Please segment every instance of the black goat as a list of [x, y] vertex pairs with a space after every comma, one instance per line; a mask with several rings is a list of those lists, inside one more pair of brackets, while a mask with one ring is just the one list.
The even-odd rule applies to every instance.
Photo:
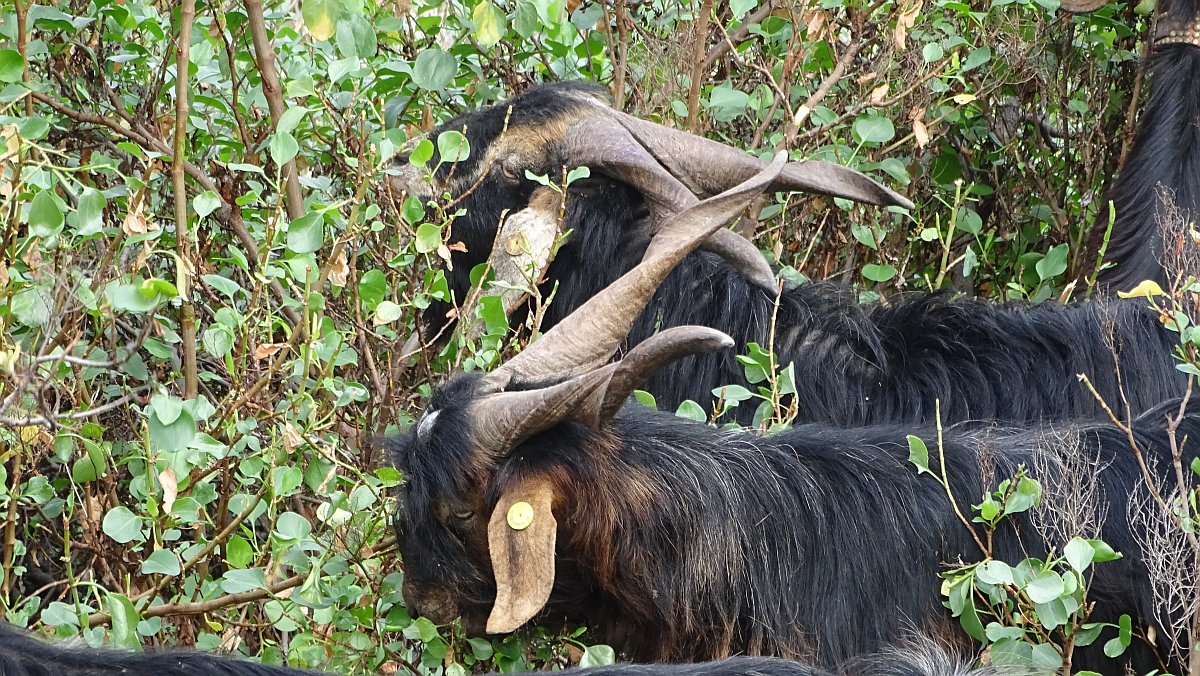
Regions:
[[[60, 644], [40, 640], [6, 623], [0, 622], [0, 676], [334, 676], [328, 673], [265, 665], [193, 651], [172, 651], [137, 653]], [[567, 669], [557, 673], [579, 676], [836, 676], [831, 673], [794, 661], [772, 658], [737, 657], [720, 661], [696, 664], [619, 664], [601, 667]], [[969, 670], [932, 642], [920, 642], [913, 646], [856, 660], [839, 669], [838, 676], [984, 676], [993, 672], [989, 670]]]
[[[694, 254], [667, 279], [629, 335], [628, 346], [636, 345], [663, 328], [693, 324], [713, 327], [735, 338], [737, 350], [685, 358], [677, 369], [651, 376], [645, 386], [665, 408], [692, 399], [711, 411], [714, 387], [745, 382], [744, 367], [734, 358], [751, 342], [773, 347], [781, 365], [795, 364], [797, 420], [850, 425], [892, 421], [931, 421], [939, 399], [945, 421], [977, 419], [1031, 421], [1092, 417], [1101, 412], [1095, 399], [1076, 378], [1086, 373], [1108, 403], [1121, 401], [1113, 354], [1119, 356], [1121, 381], [1135, 413], [1184, 391], [1185, 378], [1173, 368], [1176, 338], [1141, 301], [998, 306], [938, 293], [905, 297], [888, 304], [860, 304], [849, 290], [824, 282], [785, 290], [779, 300], [763, 261], [733, 241]], [[544, 272], [543, 294], [555, 293], [541, 324], [550, 328], [636, 264], [661, 220], [698, 197], [710, 195], [745, 177], [755, 160], [740, 151], [612, 111], [597, 88], [573, 82], [538, 86], [506, 103], [456, 117], [436, 131], [463, 130], [474, 153], [465, 162], [440, 164], [431, 183], [402, 157], [396, 171], [398, 188], [429, 198], [446, 190], [465, 212], [452, 224], [452, 237], [465, 245], [446, 274], [457, 303], [467, 300], [472, 267], [489, 260], [496, 269], [520, 267], [508, 259], [514, 254], [539, 277]], [[851, 172], [820, 165], [823, 181], [778, 180], [770, 188], [818, 190], [876, 203], [902, 204], [902, 199]], [[572, 183], [567, 191], [562, 229], [571, 235], [546, 268], [561, 200], [557, 193], [523, 177], [526, 169], [560, 183], [563, 169], [588, 164], [592, 177]], [[427, 337], [446, 327], [449, 305], [435, 302], [424, 316]], [[740, 423], [751, 423], [756, 410], [745, 403], [734, 412]], [[1137, 260], [1136, 252], [1113, 245], [1113, 258]], [[509, 310], [520, 304], [520, 295], [509, 290], [504, 301]], [[1132, 160], [1129, 174], [1163, 176], [1142, 170]], [[1159, 161], [1150, 150], [1142, 150], [1144, 161]], [[811, 163], [792, 163], [788, 170], [799, 171]], [[530, 252], [524, 241], [542, 241]], [[507, 276], [508, 287], [522, 283]]]
[[[737, 652], [809, 659], [825, 667], [882, 648], [908, 627], [920, 633], [939, 632], [950, 620], [940, 603], [938, 572], [943, 562], [978, 559], [980, 551], [952, 509], [941, 485], [909, 467], [905, 426], [878, 426], [850, 430], [809, 424], [767, 438], [725, 432], [635, 405], [623, 405], [644, 377], [682, 355], [732, 347], [732, 340], [711, 328], [676, 326], [633, 347], [620, 362], [608, 362], [661, 280], [706, 234], [747, 202], [755, 186], [748, 184], [682, 213], [655, 238], [643, 262], [507, 363], [486, 376], [460, 374], [437, 392], [410, 433], [391, 442], [390, 456], [406, 477], [397, 522], [409, 609], [442, 623], [460, 616], [467, 632], [507, 632], [542, 614], [548, 621], [574, 620], [599, 630], [601, 638], [638, 659], [711, 659]], [[959, 504], [965, 505], [1023, 466], [1047, 468], [1039, 478], [1053, 487], [1066, 460], [1080, 457], [1100, 469], [1097, 481], [1109, 517], [1097, 534], [1126, 555], [1097, 569], [1089, 599], [1096, 603], [1092, 619], [1110, 622], [1129, 612], [1139, 628], [1157, 625], [1142, 551], [1124, 515], [1141, 478], [1127, 439], [1109, 424], [1089, 424], [1034, 430], [949, 428], [944, 437], [944, 463]], [[1015, 561], [1064, 545], [1043, 538], [1028, 515], [999, 528], [993, 544], [997, 559]], [[1150, 464], [1165, 473], [1170, 453], [1157, 411], [1135, 424], [1135, 436]], [[1139, 674], [1160, 666], [1152, 646], [1140, 645], [1123, 657]], [[1117, 672], [1094, 647], [1077, 651], [1075, 667]], [[1200, 417], [1192, 415], [1179, 428], [1179, 437], [1199, 438]], [[937, 433], [927, 428], [920, 434], [934, 450]], [[778, 161], [756, 183], [765, 186]]]
[[[1200, 214], [1200, 86], [1200, 3], [1195, 0], [1159, 0], [1159, 14], [1150, 66], [1150, 94], [1130, 153], [1108, 196], [1117, 210], [1106, 259], [1116, 264], [1102, 270], [1097, 281], [1110, 288], [1127, 289], [1148, 278], [1166, 287], [1170, 262], [1180, 258], [1179, 246], [1191, 246], [1187, 232]], [[1168, 238], [1164, 249], [1164, 229]]]

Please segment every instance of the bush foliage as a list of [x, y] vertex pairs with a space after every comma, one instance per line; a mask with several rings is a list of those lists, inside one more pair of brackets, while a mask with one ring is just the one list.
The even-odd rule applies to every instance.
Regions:
[[758, 220], [738, 224], [791, 274], [852, 280], [869, 294], [947, 286], [989, 297], [1043, 299], [1076, 294], [1095, 269], [1094, 241], [1109, 219], [1103, 195], [1128, 144], [1141, 85], [1142, 18], [1132, 8], [1111, 6], [1085, 18], [1063, 15], [1054, 0], [713, 1], [610, 0], [305, 0], [295, 3], [128, 0], [0, 0], [0, 368], [0, 448], [2, 456], [0, 605], [9, 621], [119, 645], [196, 644], [298, 665], [354, 672], [507, 670], [614, 658], [578, 631], [552, 627], [489, 642], [408, 615], [399, 596], [403, 571], [389, 534], [389, 492], [402, 478], [387, 466], [379, 439], [407, 427], [432, 386], [455, 368], [495, 362], [500, 342], [474, 353], [405, 351], [416, 314], [448, 291], [438, 267], [448, 255], [450, 212], [387, 192], [387, 162], [406, 142], [459, 111], [494, 102], [537, 81], [584, 78], [608, 85], [619, 108], [765, 154], [777, 149], [856, 166], [912, 196], [913, 212], [880, 211], [802, 195], [764, 198]]

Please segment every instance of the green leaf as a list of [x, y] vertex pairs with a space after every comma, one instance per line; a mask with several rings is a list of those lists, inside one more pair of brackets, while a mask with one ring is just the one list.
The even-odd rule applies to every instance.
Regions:
[[485, 638], [468, 638], [468, 642], [471, 648], [472, 654], [478, 661], [485, 661], [491, 658], [494, 653], [494, 650], [490, 642]]
[[313, 38], [319, 41], [324, 41], [333, 36], [336, 28], [336, 22], [341, 10], [338, 0], [304, 0], [302, 6], [302, 17], [308, 31]]
[[944, 54], [942, 46], [938, 43], [934, 42], [935, 43], [927, 43], [922, 50], [922, 55], [925, 62], [928, 63], [935, 61], [942, 58]]
[[302, 516], [294, 512], [288, 511], [279, 515], [276, 525], [275, 531], [275, 535], [282, 540], [293, 541], [301, 540], [306, 538], [312, 533], [312, 526], [310, 522]]
[[281, 167], [291, 160], [297, 155], [299, 148], [297, 141], [289, 132], [282, 131], [278, 131], [272, 135], [268, 147], [271, 157], [277, 166]]
[[148, 423], [151, 445], [158, 450], [167, 451], [180, 451], [188, 448], [196, 432], [196, 426], [193, 416], [186, 410], [182, 410], [179, 414], [178, 418], [169, 424], [162, 423], [155, 414], [148, 417]]
[[727, 385], [712, 390], [713, 396], [729, 403], [736, 404], [750, 399], [755, 395], [744, 387], [739, 385]]
[[359, 282], [358, 290], [360, 300], [365, 304], [368, 309], [374, 309], [384, 298], [386, 291], [386, 280], [384, 275], [379, 269], [371, 269], [362, 275]]
[[956, 227], [961, 230], [970, 234], [978, 236], [982, 229], [982, 218], [975, 210], [968, 207], [963, 207], [958, 210], [956, 220]]
[[18, 126], [18, 135], [22, 138], [28, 140], [39, 140], [45, 137], [50, 131], [50, 123], [44, 116], [35, 115], [23, 119]]
[[470, 156], [471, 149], [469, 142], [463, 134], [457, 131], [451, 130], [440, 133], [437, 139], [439, 158], [440, 163], [452, 163], [464, 161]]
[[1067, 545], [1064, 550], [1064, 555], [1071, 567], [1078, 572], [1083, 573], [1091, 564], [1095, 555], [1095, 551], [1092, 545], [1087, 541], [1078, 537], [1074, 537]]
[[107, 593], [105, 600], [105, 605], [110, 614], [110, 622], [111, 630], [109, 636], [111, 645], [128, 649], [140, 649], [140, 642], [137, 632], [137, 625], [140, 618], [132, 603], [126, 596], [115, 593]]
[[178, 558], [173, 552], [163, 549], [158, 549], [150, 554], [141, 564], [141, 572], [148, 575], [152, 574], [179, 575], [181, 568]]
[[222, 325], [214, 325], [207, 328], [204, 332], [202, 338], [202, 343], [206, 352], [219, 359], [224, 357], [231, 352], [235, 339], [234, 335], [230, 329]]
[[117, 506], [107, 512], [102, 521], [102, 531], [119, 544], [125, 544], [135, 541], [144, 541], [145, 537], [142, 533], [142, 519], [124, 506]]
[[14, 83], [22, 81], [24, 69], [24, 60], [18, 50], [11, 49], [2, 49], [0, 52], [0, 82]]
[[984, 46], [973, 50], [963, 63], [962, 72], [966, 72], [987, 63], [991, 59], [992, 53], [989, 46]]
[[442, 227], [431, 223], [423, 223], [417, 228], [415, 245], [417, 252], [425, 254], [433, 252], [442, 244]]
[[373, 320], [373, 325], [378, 326], [396, 321], [403, 315], [403, 307], [391, 301], [381, 301], [376, 308]]
[[1034, 603], [1045, 604], [1056, 599], [1064, 593], [1064, 583], [1060, 575], [1056, 572], [1047, 570], [1041, 572], [1025, 586], [1025, 592]]
[[706, 422], [708, 418], [707, 413], [695, 402], [691, 400], [685, 400], [679, 406], [676, 412], [677, 416], [692, 420], [698, 422]]
[[734, 18], [741, 20], [744, 15], [758, 5], [758, 0], [730, 0], [729, 6]]
[[80, 196], [77, 207], [72, 219], [72, 226], [79, 236], [88, 236], [101, 232], [103, 225], [103, 214], [106, 204], [106, 199], [101, 192], [92, 188], [84, 188]]
[[990, 560], [978, 567], [976, 571], [976, 579], [983, 583], [995, 585], [1008, 584], [1012, 584], [1014, 580], [1013, 572], [1010, 566], [1006, 562], [995, 560]]
[[929, 468], [929, 452], [926, 443], [920, 438], [913, 435], [907, 435], [907, 440], [909, 448], [909, 462], [918, 468], [918, 474], [927, 473], [936, 476]]
[[78, 627], [80, 623], [80, 619], [74, 606], [58, 601], [53, 601], [43, 610], [40, 616], [41, 622], [48, 626], [67, 626]]
[[233, 594], [259, 590], [265, 587], [265, 571], [261, 568], [227, 570], [222, 577], [221, 588], [226, 594]]
[[253, 561], [254, 555], [253, 551], [250, 545], [244, 538], [239, 535], [232, 535], [227, 542], [225, 546], [225, 560], [232, 566], [236, 568], [245, 568]]
[[583, 668], [598, 666], [611, 665], [615, 663], [615, 651], [609, 646], [601, 644], [586, 647], [580, 661], [579, 666]]
[[200, 277], [205, 283], [226, 296], [232, 301], [237, 294], [243, 291], [242, 287], [236, 282], [220, 275], [214, 274], [208, 274]]
[[656, 398], [648, 392], [641, 390], [634, 390], [634, 396], [637, 402], [642, 405], [653, 409], [657, 408]]
[[289, 223], [287, 232], [286, 245], [289, 250], [298, 254], [317, 252], [323, 244], [324, 230], [324, 216], [316, 212], [310, 212]]
[[453, 56], [435, 47], [430, 47], [423, 50], [417, 57], [414, 64], [412, 78], [415, 85], [422, 89], [433, 91], [442, 90], [449, 84], [457, 69], [457, 62]]
[[98, 444], [89, 440], [83, 440], [86, 451], [84, 455], [74, 461], [72, 465], [72, 479], [77, 483], [85, 483], [96, 480], [106, 473], [107, 463], [104, 451]]
[[287, 109], [281, 117], [276, 126], [276, 131], [291, 133], [310, 112], [305, 106], [292, 106]]
[[410, 165], [420, 168], [424, 168], [433, 155], [435, 148], [433, 142], [426, 138], [422, 138], [415, 146], [409, 155], [409, 161]]
[[203, 219], [218, 209], [221, 205], [221, 198], [215, 191], [207, 190], [196, 195], [193, 199], [193, 207], [199, 219]]
[[30, 235], [43, 238], [55, 236], [62, 228], [64, 221], [64, 215], [53, 195], [49, 191], [43, 190], [36, 193], [31, 200], [28, 219]]
[[39, 327], [46, 323], [51, 315], [51, 300], [48, 289], [40, 286], [34, 286], [19, 291], [12, 297], [10, 308], [11, 313], [22, 325], [30, 327]]
[[895, 127], [890, 119], [877, 115], [864, 115], [855, 120], [853, 127], [854, 134], [861, 143], [883, 143], [892, 139], [895, 135]]
[[1192, 472], [1198, 476], [1200, 476], [1200, 456], [1192, 460], [1190, 464], [1190, 468]]
[[886, 264], [881, 265], [875, 264], [866, 264], [862, 271], [863, 276], [867, 279], [878, 283], [887, 281], [896, 275], [897, 271], [892, 265]]
[[272, 486], [275, 497], [285, 497], [296, 492], [301, 485], [303, 480], [303, 472], [301, 468], [294, 466], [288, 466], [284, 467], [277, 467], [272, 470]]
[[1053, 645], [1046, 643], [1040, 643], [1033, 646], [1032, 650], [1033, 664], [1041, 670], [1053, 670], [1061, 668], [1064, 665], [1062, 659]]
[[177, 420], [183, 411], [183, 400], [164, 394], [155, 394], [151, 399], [151, 405], [154, 415], [159, 421], [165, 425], [169, 425]]
[[472, 21], [475, 27], [474, 33], [477, 41], [484, 47], [490, 47], [499, 42], [506, 30], [507, 16], [495, 6], [491, 0], [485, 0], [477, 5], [472, 14]]
[[1063, 243], [1052, 247], [1043, 258], [1036, 263], [1035, 267], [1041, 281], [1048, 281], [1064, 273], [1067, 268], [1067, 258], [1069, 251], [1069, 244]]

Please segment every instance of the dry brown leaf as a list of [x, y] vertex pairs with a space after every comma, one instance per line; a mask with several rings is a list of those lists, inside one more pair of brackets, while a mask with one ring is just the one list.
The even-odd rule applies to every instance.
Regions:
[[814, 8], [804, 15], [804, 21], [806, 25], [807, 36], [809, 40], [820, 40], [827, 23], [827, 17], [825, 12], [819, 8]]
[[929, 134], [927, 129], [923, 122], [919, 120], [913, 120], [913, 127], [914, 139], [918, 148], [921, 148], [928, 144], [929, 140]]
[[130, 209], [123, 220], [122, 224], [122, 228], [126, 235], [136, 235], [145, 234], [151, 230], [157, 230], [158, 226], [152, 219], [148, 218], [144, 212], [141, 200], [135, 199]]
[[885, 83], [875, 88], [871, 93], [869, 99], [871, 103], [878, 104], [882, 102], [886, 96], [889, 90], [889, 85]]
[[0, 289], [5, 289], [9, 285], [10, 279], [7, 266], [2, 262], [0, 262]]
[[895, 46], [897, 50], [903, 50], [906, 46], [907, 33], [915, 24], [916, 18], [920, 12], [923, 0], [912, 0], [913, 5], [905, 7], [901, 12], [897, 19], [893, 34]]
[[461, 241], [458, 241], [447, 244], [446, 248], [451, 251], [463, 252], [467, 252], [468, 250], [465, 244]]
[[285, 347], [286, 347], [287, 343], [274, 343], [270, 344], [261, 344], [256, 347], [254, 355], [254, 359], [260, 361], [271, 357]]
[[348, 280], [350, 270], [348, 264], [347, 257], [344, 247], [339, 253], [331, 266], [328, 278], [333, 285], [337, 287], [345, 287]]
[[173, 505], [178, 495], [178, 481], [175, 473], [170, 467], [162, 471], [158, 474], [158, 478], [163, 491], [162, 504], [163, 512], [168, 513], [172, 511]]
[[292, 424], [289, 422], [285, 424], [283, 439], [285, 448], [289, 453], [294, 451], [305, 443], [302, 436]]

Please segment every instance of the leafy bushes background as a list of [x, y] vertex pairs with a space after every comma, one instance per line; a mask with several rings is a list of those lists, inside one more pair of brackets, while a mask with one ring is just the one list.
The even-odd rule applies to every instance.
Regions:
[[937, 1], [559, 0], [307, 0], [297, 3], [114, 0], [0, 0], [0, 452], [2, 456], [0, 605], [8, 621], [121, 645], [196, 644], [298, 665], [366, 672], [508, 669], [613, 659], [611, 652], [557, 626], [488, 642], [408, 616], [399, 594], [403, 573], [389, 535], [389, 492], [402, 478], [387, 465], [380, 438], [407, 427], [430, 388], [454, 368], [492, 362], [503, 345], [423, 351], [404, 346], [419, 311], [447, 290], [437, 266], [448, 252], [450, 211], [388, 193], [387, 161], [407, 141], [457, 112], [493, 102], [541, 80], [587, 78], [609, 85], [618, 107], [764, 154], [778, 148], [856, 166], [904, 190], [918, 205], [912, 213], [877, 211], [803, 195], [764, 198], [758, 219], [737, 224], [793, 274], [855, 281], [869, 294], [949, 285], [988, 297], [1041, 299], [1082, 293], [1108, 216], [1102, 196], [1129, 144], [1140, 89], [1143, 18], [1123, 4], [1084, 18], [1063, 15], [1052, 0]]

